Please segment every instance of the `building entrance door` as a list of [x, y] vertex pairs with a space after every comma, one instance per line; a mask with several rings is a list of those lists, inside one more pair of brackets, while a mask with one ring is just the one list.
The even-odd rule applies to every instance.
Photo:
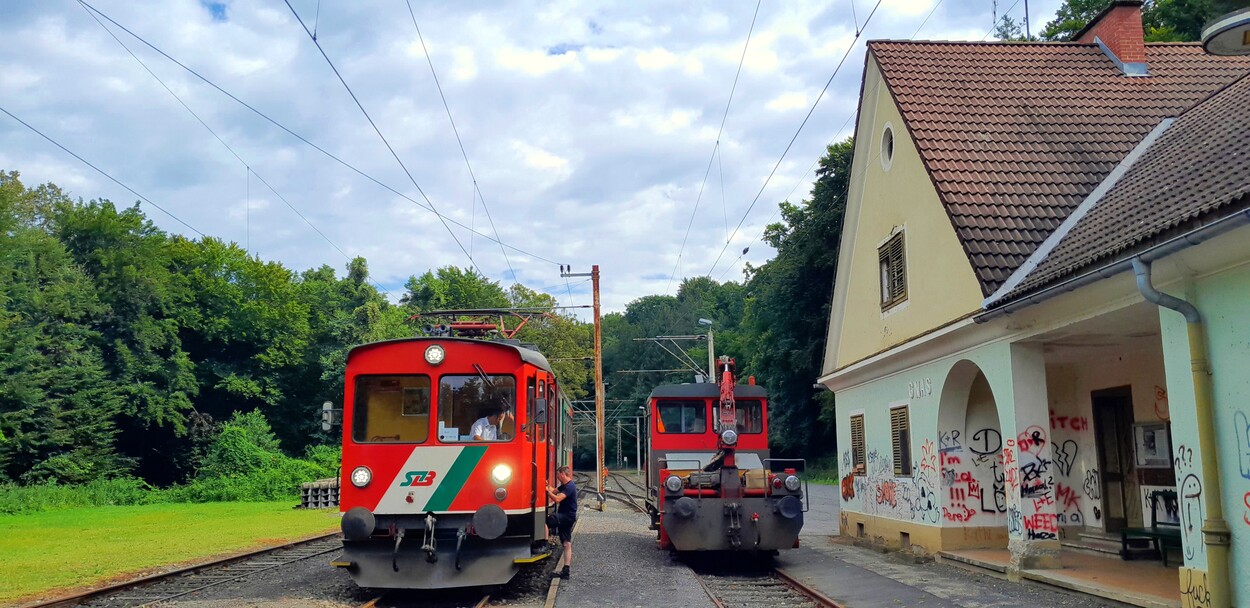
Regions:
[[1132, 439], [1133, 410], [1130, 386], [1113, 388], [1091, 392], [1093, 416], [1102, 489], [1102, 518], [1107, 532], [1116, 532], [1128, 526], [1128, 501], [1132, 499], [1130, 493], [1131, 477], [1133, 468]]

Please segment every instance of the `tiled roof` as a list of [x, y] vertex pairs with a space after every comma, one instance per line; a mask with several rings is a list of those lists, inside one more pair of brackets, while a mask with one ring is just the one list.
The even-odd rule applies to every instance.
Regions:
[[1008, 277], [1161, 119], [1176, 115], [1219, 88], [1250, 71], [1250, 59], [1206, 55], [1198, 44], [1147, 44], [1148, 77], [1125, 77], [1097, 45], [1064, 43], [962, 43], [874, 41], [868, 44], [894, 97], [986, 295], [993, 293]]
[[1095, 265], [1129, 256], [1137, 245], [1198, 219], [1207, 222], [1250, 205], [1250, 75], [1237, 81], [1184, 113], [1162, 134], [1100, 199], [1064, 233], [1056, 234], [1054, 248], [999, 303], [1003, 303]]

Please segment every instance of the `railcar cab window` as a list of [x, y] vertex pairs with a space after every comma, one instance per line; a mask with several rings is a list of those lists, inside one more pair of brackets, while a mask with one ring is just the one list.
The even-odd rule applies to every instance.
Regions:
[[430, 423], [431, 379], [426, 375], [389, 375], [385, 376], [356, 376], [352, 431], [352, 439], [358, 443], [423, 443], [427, 440]]
[[763, 432], [763, 409], [761, 400], [737, 400], [735, 404], [737, 423], [737, 432], [740, 434], [758, 434]]
[[659, 416], [657, 423], [657, 432], [672, 434], [700, 434], [707, 432], [707, 415], [706, 404], [701, 401], [680, 401], [660, 400], [657, 405]]
[[516, 381], [512, 375], [474, 375], [444, 375], [439, 378], [438, 403], [438, 439], [444, 443], [474, 440], [473, 430], [474, 424], [485, 417], [493, 428], [482, 437], [486, 441], [510, 441], [515, 435]]

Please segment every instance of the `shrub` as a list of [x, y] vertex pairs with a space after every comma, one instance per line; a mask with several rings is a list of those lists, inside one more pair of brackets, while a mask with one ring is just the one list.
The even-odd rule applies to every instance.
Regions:
[[209, 446], [197, 478], [225, 477], [248, 474], [256, 471], [269, 469], [284, 457], [280, 449], [278, 441], [266, 419], [257, 409], [246, 413], [237, 412], [224, 424]]
[[163, 497], [144, 481], [133, 477], [95, 480], [84, 484], [70, 485], [46, 483], [23, 486], [13, 484], [0, 484], [0, 514], [7, 515], [93, 506], [149, 504], [155, 502], [163, 502]]

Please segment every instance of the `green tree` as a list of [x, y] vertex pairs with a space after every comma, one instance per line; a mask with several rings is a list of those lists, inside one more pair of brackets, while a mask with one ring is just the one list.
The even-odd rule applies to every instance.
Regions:
[[782, 221], [766, 228], [765, 240], [778, 251], [774, 259], [759, 267], [750, 269], [748, 288], [753, 295], [747, 305], [747, 320], [752, 342], [751, 368], [757, 371], [771, 395], [771, 433], [774, 444], [784, 453], [814, 455], [812, 446], [833, 446], [832, 396], [812, 387], [822, 365], [841, 230], [854, 145], [851, 139], [829, 146], [820, 162], [810, 199], [802, 204], [780, 203]]
[[123, 406], [118, 386], [107, 377], [100, 351], [94, 346], [99, 337], [90, 327], [87, 321], [102, 310], [90, 280], [80, 270], [62, 244], [41, 229], [40, 202], [50, 189], [26, 190], [16, 172], [0, 173], [0, 334], [6, 338], [0, 341], [0, 427], [8, 440], [0, 444], [0, 478], [28, 481], [82, 482], [126, 473], [132, 464], [116, 453], [114, 418]]
[[[1191, 42], [1200, 40], [1203, 25], [1209, 21], [1224, 14], [1245, 6], [1245, 0], [1147, 0], [1143, 6], [1143, 24], [1147, 42]], [[1068, 41], [1109, 5], [1109, 0], [1066, 0], [1059, 8], [1054, 19], [1046, 25], [1041, 34], [1042, 39], [1050, 41]]]
[[487, 308], [503, 308], [509, 306], [508, 296], [499, 283], [491, 280], [472, 269], [461, 269], [452, 265], [423, 273], [420, 277], [413, 276], [405, 283], [406, 292], [400, 301], [413, 312], [456, 309]]

